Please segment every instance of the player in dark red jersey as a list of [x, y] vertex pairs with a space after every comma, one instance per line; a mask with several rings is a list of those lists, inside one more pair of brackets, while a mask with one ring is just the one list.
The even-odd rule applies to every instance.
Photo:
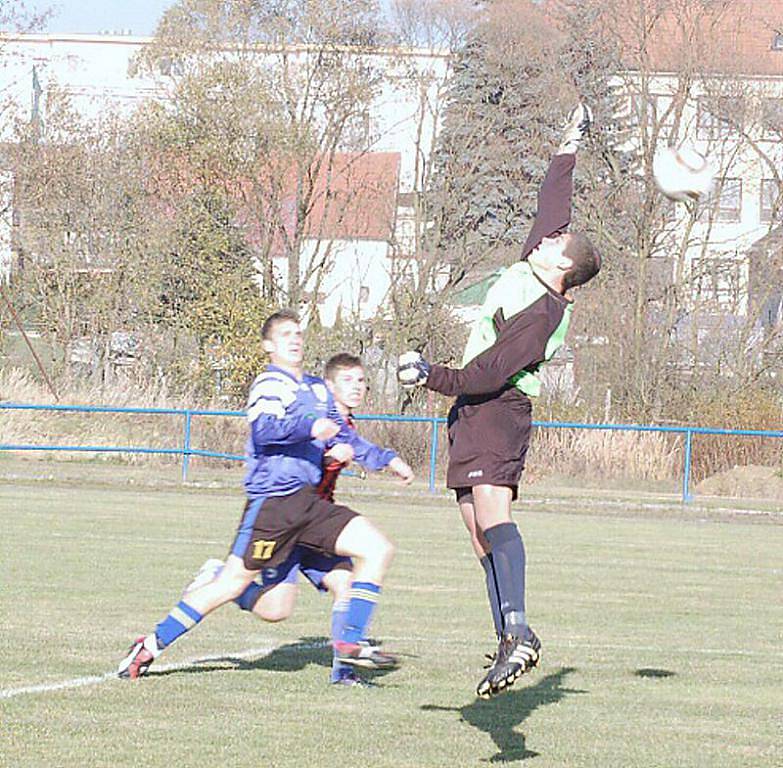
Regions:
[[[297, 546], [286, 561], [274, 569], [262, 569], [259, 579], [250, 585], [235, 601], [243, 610], [251, 612], [265, 621], [274, 622], [285, 620], [292, 614], [298, 593], [299, 573], [303, 574], [319, 591], [330, 593], [333, 599], [331, 630], [332, 639], [339, 638], [345, 618], [350, 596], [353, 563], [350, 558], [322, 553], [303, 546]], [[325, 381], [334, 398], [337, 409], [349, 427], [356, 429], [353, 412], [363, 401], [367, 387], [364, 369], [360, 358], [347, 353], [340, 353], [329, 359], [325, 367]], [[346, 443], [333, 447], [324, 454], [323, 475], [317, 489], [320, 496], [328, 501], [334, 501], [334, 491], [340, 472], [352, 463], [353, 456]], [[373, 446], [376, 466], [385, 466], [408, 485], [413, 481], [413, 473], [410, 467], [392, 451]], [[351, 666], [339, 661], [335, 653], [331, 675], [331, 683], [348, 686], [362, 684]], [[187, 589], [186, 593], [215, 578], [223, 566], [223, 561], [216, 559], [207, 560]]]

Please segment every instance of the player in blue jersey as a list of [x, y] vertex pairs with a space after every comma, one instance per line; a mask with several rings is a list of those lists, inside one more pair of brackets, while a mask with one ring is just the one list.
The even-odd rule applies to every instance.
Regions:
[[278, 568], [299, 544], [324, 553], [354, 558], [350, 598], [340, 638], [334, 644], [339, 660], [350, 665], [376, 669], [396, 666], [397, 659], [364, 642], [387, 568], [394, 555], [393, 545], [374, 524], [351, 509], [322, 499], [317, 493], [327, 441], [333, 441], [332, 453], [380, 469], [380, 449], [361, 440], [339, 415], [332, 396], [322, 379], [303, 373], [303, 335], [297, 315], [285, 309], [268, 317], [262, 329], [263, 345], [272, 362], [252, 385], [246, 413], [251, 431], [247, 443], [246, 503], [226, 565], [217, 578], [191, 591], [178, 602], [150, 634], [136, 639], [117, 670], [120, 677], [135, 679], [145, 674], [158, 655], [215, 609], [241, 595], [263, 569]]
[[[257, 580], [250, 584], [234, 601], [243, 609], [268, 622], [284, 621], [292, 614], [298, 593], [298, 583], [300, 572], [318, 591], [327, 592], [332, 596], [331, 629], [332, 643], [339, 641], [350, 600], [350, 589], [353, 564], [350, 558], [319, 552], [299, 544], [283, 564], [275, 568], [264, 568]], [[324, 372], [325, 381], [334, 399], [338, 411], [348, 426], [354, 429], [353, 410], [362, 404], [366, 391], [366, 380], [361, 358], [341, 352], [328, 360]], [[344, 445], [324, 453], [322, 478], [317, 489], [318, 495], [333, 503], [336, 483], [340, 472], [350, 464]], [[408, 485], [413, 479], [413, 470], [392, 450], [375, 450], [368, 442], [367, 453], [374, 456], [376, 465], [384, 465]], [[352, 686], [365, 684], [356, 674], [352, 666], [341, 661], [335, 652], [330, 678], [333, 685]], [[197, 588], [217, 577], [224, 566], [223, 560], [213, 558], [206, 561], [184, 593], [184, 597]]]

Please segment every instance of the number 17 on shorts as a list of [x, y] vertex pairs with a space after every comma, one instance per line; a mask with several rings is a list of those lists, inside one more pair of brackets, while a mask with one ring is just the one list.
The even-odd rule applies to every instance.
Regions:
[[277, 543], [272, 540], [259, 539], [252, 542], [252, 558], [255, 560], [267, 560], [271, 558]]

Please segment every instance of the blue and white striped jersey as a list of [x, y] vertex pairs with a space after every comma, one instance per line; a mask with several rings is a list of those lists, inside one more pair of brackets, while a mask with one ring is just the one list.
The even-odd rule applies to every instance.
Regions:
[[330, 443], [348, 443], [353, 447], [356, 461], [372, 470], [382, 469], [396, 456], [395, 452], [380, 448], [362, 438], [345, 424], [323, 379], [305, 373], [299, 381], [289, 373], [273, 365], [269, 365], [256, 379], [251, 388], [246, 411], [250, 429], [246, 452], [245, 490], [249, 498], [290, 495], [305, 485], [317, 486], [321, 479], [323, 455], [327, 445], [311, 437], [313, 423], [319, 418], [328, 418], [340, 424], [341, 432]]

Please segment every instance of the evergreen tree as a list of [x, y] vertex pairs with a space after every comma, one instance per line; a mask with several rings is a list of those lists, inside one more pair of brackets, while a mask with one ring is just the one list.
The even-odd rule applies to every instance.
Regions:
[[431, 193], [431, 206], [434, 212], [433, 243], [451, 268], [452, 284], [516, 259], [535, 213], [536, 192], [557, 139], [557, 128], [563, 117], [562, 94], [568, 83], [553, 77], [557, 41], [552, 29], [544, 35], [546, 20], [541, 9], [530, 3], [522, 4], [512, 30], [488, 8], [483, 19], [472, 31], [464, 47], [456, 56], [443, 127], [435, 158], [437, 177]]

